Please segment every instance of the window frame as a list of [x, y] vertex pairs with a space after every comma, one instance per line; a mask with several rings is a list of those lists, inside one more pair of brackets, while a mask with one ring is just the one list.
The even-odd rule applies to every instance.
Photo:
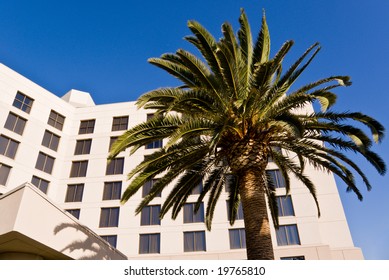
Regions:
[[278, 196], [276, 197], [277, 201], [278, 211], [278, 215], [281, 217], [291, 216], [295, 216], [294, 208], [292, 200], [290, 195], [281, 195], [283, 196]]
[[[146, 233], [144, 234], [139, 234], [139, 254], [160, 254], [161, 241], [160, 234], [161, 233]], [[147, 240], [147, 244], [143, 244], [145, 246], [142, 246], [143, 241], [143, 240]], [[156, 245], [156, 249], [152, 247], [153, 241]], [[151, 240], [152, 238], [156, 238], [156, 240]], [[143, 250], [143, 248], [145, 249], [147, 250]]]
[[23, 134], [27, 121], [28, 120], [10, 111], [5, 122], [4, 127], [5, 128], [17, 134], [22, 135], [24, 135]]
[[143, 206], [141, 213], [140, 225], [143, 226], [161, 225], [161, 221], [159, 217], [159, 216], [161, 209], [161, 205], [148, 205], [144, 207]]
[[89, 139], [80, 139], [76, 140], [75, 150], [74, 151], [74, 155], [81, 155], [90, 154], [92, 142], [92, 139], [88, 138]]
[[[159, 139], [145, 145], [145, 149], [155, 149], [162, 148], [163, 146], [163, 139]], [[153, 113], [149, 113], [151, 114], [147, 114], [147, 121], [153, 118], [156, 115]]]
[[111, 136], [110, 138], [109, 147], [108, 151], [110, 151], [112, 147], [113, 143], [115, 143], [119, 137], [117, 136]]
[[126, 116], [117, 116], [113, 117], [112, 126], [111, 131], [120, 131], [127, 130], [128, 128], [129, 121], [129, 117], [128, 115]]
[[280, 257], [280, 260], [305, 260], [305, 256], [303, 255], [299, 255], [301, 256], [294, 256]]
[[79, 135], [84, 134], [92, 134], [94, 133], [95, 123], [96, 123], [96, 119], [88, 119], [86, 120], [80, 120], [80, 124], [78, 133]]
[[[12, 105], [15, 107], [28, 114], [30, 114], [34, 101], [34, 99], [19, 91], [17, 91]], [[23, 98], [19, 99], [18, 99], [18, 96]]]
[[48, 188], [50, 183], [49, 181], [34, 175], [33, 175], [31, 180], [31, 184], [32, 184], [44, 193], [47, 194]]
[[[40, 151], [36, 162], [35, 168], [49, 174], [52, 174], [53, 168], [54, 168], [55, 158], [45, 153]], [[38, 164], [40, 159], [43, 159], [42, 168], [39, 168]]]
[[[230, 249], [234, 250], [235, 249], [245, 249], [246, 247], [246, 243], [245, 228], [236, 228], [232, 229], [229, 229], [229, 233]], [[233, 241], [236, 241], [238, 238], [239, 244], [237, 244]], [[233, 235], [237, 234], [236, 235], [236, 236]]]
[[[13, 159], [16, 157], [17, 152], [20, 142], [13, 139], [5, 135], [1, 134], [0, 137], [0, 155]], [[1, 143], [4, 143], [4, 147], [1, 147]], [[5, 140], [1, 140], [2, 137]]]
[[83, 195], [84, 189], [84, 184], [68, 184], [67, 187], [67, 191], [65, 197], [65, 203], [80, 202], [82, 202]]
[[[41, 145], [50, 149], [54, 151], [58, 151], [59, 144], [60, 140], [61, 137], [58, 135], [48, 130], [45, 130], [42, 141]], [[48, 139], [46, 139], [46, 135], [48, 137], [50, 138]], [[55, 141], [52, 140], [54, 139]], [[46, 140], [45, 142], [45, 138]]]
[[[70, 168], [70, 173], [69, 177], [72, 178], [82, 177], [86, 177], [88, 168], [88, 160], [80, 160], [78, 161], [72, 161], [71, 170]], [[84, 170], [86, 171], [83, 171]]]
[[7, 182], [12, 169], [12, 166], [10, 166], [1, 162], [0, 163], [0, 174], [3, 176], [0, 176], [0, 185], [5, 186]]
[[48, 120], [47, 124], [61, 131], [63, 130], [64, 123], [66, 118], [64, 116], [53, 110], [51, 110]]
[[280, 246], [286, 246], [301, 245], [301, 241], [300, 238], [297, 224], [290, 224], [286, 225], [280, 225], [278, 229], [276, 231], [276, 235], [277, 245]]
[[[286, 184], [285, 179], [282, 174], [280, 170], [278, 169], [269, 169], [271, 170], [266, 170], [267, 175], [273, 183], [273, 184], [276, 189], [279, 188], [285, 188]], [[273, 174], [275, 175], [272, 175]]]
[[115, 158], [113, 159], [107, 164], [106, 169], [106, 175], [122, 175], [124, 171], [124, 157], [118, 157], [120, 158]]
[[196, 203], [186, 203], [184, 204], [183, 215], [183, 222], [184, 224], [193, 223], [204, 223], [205, 219], [204, 218], [204, 204], [202, 201], [201, 204], [196, 214], [195, 211], [194, 211]]
[[[99, 228], [116, 227], [118, 227], [119, 223], [120, 208], [118, 207], [102, 207], [101, 210], [100, 215]], [[106, 216], [105, 218], [104, 220], [104, 215]], [[109, 213], [104, 213], [107, 212]]]
[[[146, 181], [144, 185], [142, 187], [142, 198], [143, 198], [149, 194], [150, 192], [150, 191], [154, 185], [158, 180], [156, 177], [155, 179], [153, 179]], [[155, 197], [162, 197], [161, 193], [162, 192], [158, 193]]]
[[100, 239], [101, 238], [109, 244], [114, 248], [117, 248], [117, 237], [119, 236], [115, 235], [100, 235]]
[[103, 194], [102, 199], [103, 201], [108, 200], [117, 200], [121, 199], [122, 181], [110, 181], [108, 182], [104, 182]]
[[[184, 252], [196, 252], [201, 251], [206, 252], [206, 236], [205, 231], [185, 231], [187, 232], [183, 232], [184, 236], [183, 240], [184, 242]], [[187, 235], [188, 237], [193, 236], [192, 240], [189, 240], [189, 242], [194, 243], [192, 244], [188, 244], [188, 238], [187, 237], [186, 239]], [[199, 246], [198, 245], [200, 241], [204, 241], [204, 243]], [[201, 236], [201, 240], [197, 240], [199, 239], [199, 236]]]
[[75, 218], [79, 220], [80, 214], [80, 210], [82, 210], [78, 208], [76, 209], [66, 209], [65, 211], [67, 212]]

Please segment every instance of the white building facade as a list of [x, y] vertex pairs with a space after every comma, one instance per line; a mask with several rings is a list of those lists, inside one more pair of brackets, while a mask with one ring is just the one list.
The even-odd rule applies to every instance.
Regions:
[[[144, 155], [151, 153], [164, 144], [159, 141], [139, 150], [130, 157], [128, 151], [122, 152], [107, 166], [107, 160], [110, 144], [127, 129], [146, 120], [151, 112], [136, 108], [133, 102], [95, 105], [89, 93], [72, 90], [60, 98], [0, 63], [0, 194], [0, 208], [7, 195], [28, 181], [39, 190], [42, 196], [48, 198], [52, 204], [72, 215], [80, 224], [106, 241], [130, 259], [246, 259], [243, 218], [238, 212], [238, 219], [233, 226], [229, 225], [227, 214], [228, 193], [224, 191], [216, 208], [211, 232], [206, 230], [203, 213], [193, 214], [192, 202], [197, 200], [198, 194], [191, 195], [187, 204], [175, 221], [167, 215], [161, 222], [157, 217], [160, 207], [170, 190], [165, 190], [139, 215], [135, 215], [135, 209], [152, 183], [148, 184], [124, 205], [120, 205], [120, 197], [128, 184], [126, 174], [143, 160]], [[282, 179], [278, 175], [276, 166], [270, 162], [268, 168], [275, 180], [280, 201], [280, 228], [277, 232], [272, 228], [274, 250], [276, 259], [363, 259], [361, 249], [354, 247], [333, 175], [306, 168], [317, 186], [317, 193], [322, 215], [318, 218], [315, 204], [309, 192], [301, 182], [292, 180], [291, 195], [286, 197]], [[3, 235], [0, 224], [0, 256], [13, 250], [9, 246], [2, 250], [1, 244]], [[49, 211], [41, 213], [40, 219], [52, 220]], [[6, 213], [2, 211], [0, 220], [2, 224]], [[41, 227], [34, 229], [38, 237]], [[82, 258], [69, 254], [69, 258]], [[51, 241], [45, 245], [53, 248]]]

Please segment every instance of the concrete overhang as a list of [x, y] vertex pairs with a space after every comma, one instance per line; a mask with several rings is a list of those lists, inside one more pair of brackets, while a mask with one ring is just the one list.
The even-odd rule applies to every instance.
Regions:
[[111, 246], [86, 226], [80, 224], [78, 220], [68, 213], [57, 206], [43, 193], [34, 186], [28, 183], [26, 183], [21, 186], [14, 189], [0, 197], [0, 259], [81, 259], [100, 260], [109, 259], [124, 260], [128, 258], [119, 251]]

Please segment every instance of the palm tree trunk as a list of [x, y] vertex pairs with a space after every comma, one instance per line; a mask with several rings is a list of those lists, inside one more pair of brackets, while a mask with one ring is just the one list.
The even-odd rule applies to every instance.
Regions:
[[248, 259], [256, 259], [269, 260], [274, 259], [274, 255], [267, 209], [267, 205], [265, 197], [265, 183], [263, 180], [260, 172], [251, 168], [240, 173], [239, 180], [239, 190], [243, 209], [246, 237], [246, 241], [247, 255]]

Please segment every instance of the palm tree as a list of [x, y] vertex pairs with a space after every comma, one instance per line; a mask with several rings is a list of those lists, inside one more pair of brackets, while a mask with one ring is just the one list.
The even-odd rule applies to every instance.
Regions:
[[[356, 185], [353, 172], [359, 174], [368, 190], [372, 187], [363, 172], [343, 151], [351, 151], [362, 155], [383, 175], [386, 170], [385, 164], [379, 156], [370, 150], [372, 142], [362, 128], [348, 124], [351, 119], [369, 128], [375, 141], [380, 142], [384, 134], [384, 127], [371, 117], [357, 112], [334, 112], [329, 110], [336, 100], [336, 96], [331, 90], [340, 86], [349, 86], [351, 82], [348, 76], [331, 76], [305, 85], [292, 91], [291, 87], [321, 49], [316, 42], [284, 72], [281, 63], [293, 44], [293, 40], [285, 42], [274, 57], [270, 58], [270, 37], [264, 13], [262, 24], [257, 40], [253, 42], [249, 24], [245, 13], [242, 9], [239, 19], [240, 28], [236, 36], [229, 22], [222, 25], [222, 37], [218, 42], [199, 22], [189, 21], [187, 25], [194, 35], [184, 38], [197, 48], [202, 55], [202, 59], [180, 48], [175, 54], [165, 54], [158, 58], [149, 59], [150, 63], [161, 68], [181, 81], [180, 87], [160, 88], [144, 94], [137, 101], [138, 108], [153, 109], [156, 116], [126, 131], [113, 146], [109, 158], [114, 158], [119, 152], [131, 147], [131, 154], [143, 146], [158, 140], [165, 139], [165, 146], [148, 156], [128, 175], [131, 181], [122, 198], [123, 204], [141, 188], [144, 183], [158, 175], [161, 177], [136, 209], [137, 213], [175, 179], [175, 184], [162, 206], [160, 214], [161, 220], [170, 210], [173, 220], [177, 216], [193, 189], [204, 179], [204, 185], [196, 205], [198, 210], [204, 198], [208, 194], [205, 219], [206, 226], [210, 231], [214, 209], [222, 190], [227, 185], [229, 189], [230, 223], [234, 223], [236, 212], [240, 202], [243, 208], [248, 259], [274, 259], [268, 214], [269, 208], [274, 225], [278, 227], [277, 204], [274, 185], [265, 171], [270, 156], [279, 168], [285, 180], [287, 193], [290, 188], [290, 178], [292, 174], [304, 183], [311, 193], [320, 213], [314, 184], [304, 172], [304, 166], [308, 163], [319, 169], [332, 172], [347, 184], [347, 191], [353, 191], [360, 200], [362, 196]], [[321, 104], [321, 112], [302, 110], [316, 101]]]

